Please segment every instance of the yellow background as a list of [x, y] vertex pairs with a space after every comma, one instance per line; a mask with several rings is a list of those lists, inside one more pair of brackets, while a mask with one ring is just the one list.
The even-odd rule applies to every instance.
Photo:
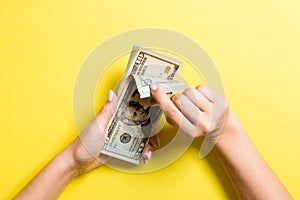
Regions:
[[[1, 127], [0, 150], [1, 161], [0, 168], [0, 199], [10, 199], [57, 153], [77, 136], [77, 132], [73, 121], [72, 104], [72, 97], [75, 80], [82, 63], [93, 49], [107, 39], [122, 32], [134, 29], [148, 27], [167, 28], [181, 33], [191, 38], [204, 48], [214, 61], [222, 77], [228, 101], [243, 125], [252, 141], [295, 199], [300, 199], [299, 185], [300, 179], [299, 145], [300, 81], [300, 22], [300, 2], [295, 0], [237, 1], [181, 1], [177, 0], [167, 1], [66, 1], [44, 1], [32, 0], [22, 1], [0, 0], [0, 98], [1, 112], [0, 121]], [[161, 170], [145, 174], [131, 174], [117, 171], [104, 166], [84, 176], [75, 179], [61, 195], [59, 199], [119, 199], [123, 198], [140, 199], [236, 199], [235, 194], [214, 154], [203, 160], [197, 159], [199, 142], [197, 140], [192, 147], [179, 159], [171, 165]], [[105, 87], [101, 93], [100, 102], [104, 102], [109, 87]]]

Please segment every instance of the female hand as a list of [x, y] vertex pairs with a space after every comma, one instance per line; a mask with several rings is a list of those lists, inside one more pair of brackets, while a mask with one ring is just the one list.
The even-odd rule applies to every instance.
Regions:
[[116, 101], [114, 100], [116, 99], [113, 91], [111, 89], [108, 94], [108, 98], [106, 102], [102, 107], [100, 111], [90, 123], [83, 129], [79, 135], [67, 148], [70, 148], [71, 150], [74, 163], [74, 167], [78, 170], [79, 174], [85, 173], [103, 164], [108, 158], [108, 157], [102, 154], [99, 156], [100, 151], [105, 141], [107, 134], [106, 130], [109, 122], [114, 113]]
[[206, 136], [200, 150], [200, 157], [203, 157], [207, 155], [216, 143], [222, 131], [223, 126], [225, 121], [226, 112], [228, 105], [226, 99], [222, 95], [215, 92], [206, 86], [198, 86], [195, 88], [189, 88], [185, 90], [182, 94], [176, 94], [170, 97], [169, 95], [165, 94], [161, 88], [154, 84], [150, 85], [152, 92], [154, 98], [161, 107], [165, 114], [168, 122], [175, 126], [179, 128], [188, 136], [193, 138], [195, 137]]
[[[99, 155], [101, 149], [104, 143], [107, 136], [107, 127], [110, 120], [116, 108], [116, 103], [117, 99], [112, 90], [110, 90], [108, 95], [108, 99], [94, 119], [84, 128], [80, 134], [70, 146], [73, 148], [74, 161], [76, 167], [79, 171], [79, 174], [82, 174], [102, 165], [102, 164], [106, 162], [109, 157], [102, 154]], [[146, 146], [143, 151], [141, 160], [145, 163], [151, 158], [152, 151], [153, 147], [159, 146], [156, 134], [150, 138], [149, 142]]]
[[[99, 155], [101, 149], [105, 141], [107, 134], [107, 126], [114, 112], [116, 99], [113, 92], [111, 90], [108, 95], [108, 99], [94, 119], [90, 122], [88, 126], [84, 128], [80, 134], [75, 140], [52, 159], [17, 195], [14, 199], [57, 199], [59, 195], [72, 179], [79, 175], [83, 174], [103, 164], [108, 157], [107, 156]], [[150, 139], [150, 143], [145, 148], [143, 154], [144, 160], [150, 159], [151, 153], [151, 144], [155, 144], [155, 139]]]

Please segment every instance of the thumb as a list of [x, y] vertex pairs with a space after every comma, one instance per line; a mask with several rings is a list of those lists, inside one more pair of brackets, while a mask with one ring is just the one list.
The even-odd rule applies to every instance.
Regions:
[[98, 122], [100, 127], [104, 127], [104, 130], [106, 130], [108, 124], [115, 111], [116, 107], [116, 97], [113, 91], [111, 89], [108, 94], [108, 98], [106, 102], [102, 107], [98, 114], [97, 114], [96, 118]]

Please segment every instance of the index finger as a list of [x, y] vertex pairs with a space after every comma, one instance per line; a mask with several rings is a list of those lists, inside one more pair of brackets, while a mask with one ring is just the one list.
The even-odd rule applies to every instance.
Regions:
[[151, 84], [150, 86], [152, 95], [153, 97], [156, 101], [161, 107], [161, 108], [164, 112], [166, 116], [167, 117], [173, 121], [179, 128], [183, 130], [183, 132], [188, 133], [188, 134], [194, 131], [193, 125], [192, 124], [182, 113], [171, 100], [169, 95], [164, 92], [160, 87], [154, 84]]

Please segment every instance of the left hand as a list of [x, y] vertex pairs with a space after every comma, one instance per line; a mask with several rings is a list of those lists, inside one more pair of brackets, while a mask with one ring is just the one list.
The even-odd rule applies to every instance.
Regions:
[[[79, 171], [79, 174], [83, 174], [92, 170], [100, 166], [106, 162], [109, 157], [99, 153], [104, 143], [107, 136], [107, 127], [110, 120], [115, 110], [116, 104], [116, 98], [112, 90], [108, 95], [108, 99], [94, 119], [84, 128], [80, 134], [69, 147], [72, 148], [74, 164], [75, 168]], [[159, 141], [156, 134], [150, 138], [149, 142], [144, 149], [142, 155], [141, 160], [146, 164], [151, 157], [153, 148], [159, 146]]]
[[101, 109], [99, 113], [95, 117], [81, 132], [79, 136], [68, 146], [72, 149], [73, 155], [74, 164], [75, 168], [79, 171], [79, 174], [83, 174], [89, 171], [102, 165], [109, 157], [101, 154], [99, 155], [101, 149], [105, 141], [107, 134], [107, 127], [110, 120], [115, 110], [115, 95], [111, 89], [108, 94], [108, 99]]

